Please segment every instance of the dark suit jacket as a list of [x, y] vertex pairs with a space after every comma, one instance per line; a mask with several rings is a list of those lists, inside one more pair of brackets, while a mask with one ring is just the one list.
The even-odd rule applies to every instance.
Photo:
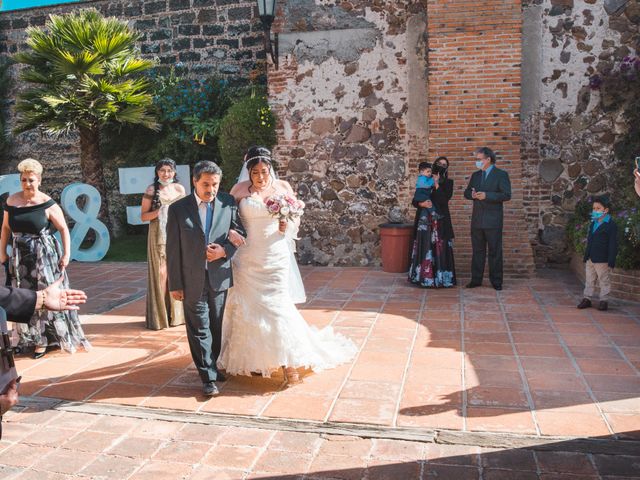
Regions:
[[35, 310], [37, 296], [35, 291], [24, 289], [0, 286], [0, 306], [6, 310], [8, 320], [23, 323], [28, 323]]
[[[231, 259], [237, 248], [228, 240], [228, 233], [231, 228], [244, 235], [244, 229], [239, 219], [235, 199], [227, 193], [219, 192], [214, 201], [213, 221], [208, 240], [204, 238], [204, 227], [201, 223], [195, 192], [171, 204], [168, 212], [166, 249], [169, 291], [183, 290], [185, 301], [194, 302], [200, 299], [206, 279], [212, 291], [225, 291], [233, 285]], [[208, 263], [205, 279], [206, 246], [211, 243], [221, 244], [226, 253], [226, 257]]]
[[484, 182], [482, 180], [482, 171], [478, 170], [472, 174], [467, 187], [464, 192], [465, 198], [472, 200], [472, 188], [475, 188], [476, 192], [485, 192], [486, 196], [485, 200], [473, 200], [473, 209], [471, 221], [471, 228], [483, 228], [488, 229], [495, 228], [499, 229], [503, 227], [503, 202], [507, 201], [511, 199], [511, 186], [509, 176], [507, 172], [494, 166]]
[[607, 222], [603, 222], [594, 233], [593, 230], [593, 221], [590, 225], [587, 240], [587, 244], [583, 260], [585, 262], [590, 259], [594, 263], [607, 263], [609, 267], [614, 268], [617, 254], [618, 243], [617, 240], [618, 227], [612, 219]]

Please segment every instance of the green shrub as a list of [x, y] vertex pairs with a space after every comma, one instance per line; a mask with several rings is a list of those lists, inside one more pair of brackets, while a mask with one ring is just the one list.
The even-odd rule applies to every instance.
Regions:
[[111, 167], [151, 166], [164, 157], [172, 158], [179, 164], [193, 164], [202, 159], [217, 160], [218, 151], [216, 130], [217, 126], [231, 104], [238, 88], [230, 85], [227, 81], [213, 76], [202, 80], [195, 80], [178, 77], [173, 70], [167, 75], [155, 73], [151, 75], [154, 89], [154, 105], [157, 117], [161, 127], [158, 132], [149, 131], [138, 127], [112, 128], [106, 134], [103, 140], [104, 156], [112, 163]]
[[266, 96], [253, 94], [236, 102], [230, 107], [219, 126], [219, 146], [221, 165], [224, 173], [223, 178], [223, 187], [230, 188], [236, 181], [242, 167], [244, 154], [251, 145], [261, 145], [270, 149], [276, 144], [275, 119], [267, 101]]

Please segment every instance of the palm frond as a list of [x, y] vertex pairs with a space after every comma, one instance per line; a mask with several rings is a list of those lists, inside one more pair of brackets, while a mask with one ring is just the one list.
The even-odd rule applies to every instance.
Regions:
[[150, 84], [137, 75], [154, 66], [154, 62], [137, 56], [135, 43], [139, 36], [127, 23], [113, 17], [105, 18], [93, 8], [64, 15], [51, 15], [44, 28], [28, 27], [26, 43], [31, 49], [15, 55], [14, 60], [27, 66], [22, 72], [21, 79], [31, 86], [20, 93], [16, 109], [18, 113], [18, 128], [22, 131], [39, 126], [52, 133], [69, 132], [80, 127], [103, 125], [113, 122], [136, 123], [156, 128]]

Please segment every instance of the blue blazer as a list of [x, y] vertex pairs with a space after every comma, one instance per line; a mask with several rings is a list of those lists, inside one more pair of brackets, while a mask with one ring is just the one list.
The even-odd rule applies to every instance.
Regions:
[[617, 254], [618, 243], [617, 240], [618, 227], [612, 219], [607, 222], [603, 222], [593, 233], [594, 222], [590, 224], [587, 240], [587, 245], [583, 260], [585, 262], [590, 259], [594, 263], [607, 263], [609, 267], [614, 268]]

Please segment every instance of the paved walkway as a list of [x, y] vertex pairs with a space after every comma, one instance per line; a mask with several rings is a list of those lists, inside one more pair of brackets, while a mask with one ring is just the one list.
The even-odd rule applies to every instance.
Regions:
[[[157, 332], [144, 330], [144, 297], [103, 314], [83, 314], [83, 322], [94, 346], [92, 351], [71, 356], [55, 352], [38, 361], [23, 357], [16, 362], [23, 377], [21, 392], [34, 406], [8, 416], [0, 463], [19, 478], [59, 478], [31, 475], [30, 470], [54, 472], [64, 468], [100, 479], [99, 469], [123, 468], [122, 474], [103, 478], [213, 478], [293, 478], [312, 471], [310, 478], [520, 478], [562, 478], [555, 473], [573, 473], [586, 479], [616, 475], [640, 478], [640, 449], [620, 465], [604, 452], [549, 454], [525, 450], [508, 450], [508, 454], [482, 448], [428, 443], [434, 430], [451, 434], [457, 443], [500, 446], [527, 445], [559, 445], [573, 437], [601, 437], [617, 441], [640, 438], [640, 305], [614, 305], [610, 312], [574, 309], [579, 296], [579, 284], [562, 272], [548, 272], [532, 280], [510, 281], [501, 293], [489, 288], [428, 291], [410, 286], [403, 277], [370, 269], [304, 268], [303, 273], [310, 300], [301, 310], [308, 322], [319, 327], [330, 325], [355, 341], [361, 347], [353, 363], [320, 374], [306, 373], [303, 384], [285, 389], [281, 375], [270, 379], [247, 377], [232, 378], [221, 386], [222, 394], [212, 400], [200, 396], [200, 382], [192, 365], [183, 327]], [[142, 265], [105, 264], [105, 270], [73, 265], [72, 285], [99, 290], [100, 302], [94, 300], [83, 312], [102, 311], [109, 303], [133, 296], [123, 282], [138, 288], [146, 273]], [[490, 473], [491, 468], [518, 469], [529, 473]], [[47, 399], [67, 401], [45, 409]], [[172, 418], [157, 419], [153, 412], [164, 412]], [[176, 461], [185, 470], [173, 470]], [[210, 467], [227, 472], [213, 474]]]
[[0, 478], [7, 480], [53, 480], [74, 478], [146, 480], [240, 480], [244, 479], [285, 480], [615, 480], [640, 479], [640, 457], [628, 454], [582, 453], [565, 449], [561, 442], [549, 444], [541, 449], [497, 448], [360, 438], [352, 436], [294, 432], [162, 421], [45, 410], [12, 414], [5, 426], [6, 439], [0, 445]]

